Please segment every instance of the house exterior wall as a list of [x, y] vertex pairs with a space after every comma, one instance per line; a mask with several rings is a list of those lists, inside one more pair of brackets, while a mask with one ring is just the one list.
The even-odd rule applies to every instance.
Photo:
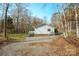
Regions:
[[54, 34], [54, 27], [48, 26], [49, 25], [45, 25], [37, 28], [35, 28], [34, 34]]

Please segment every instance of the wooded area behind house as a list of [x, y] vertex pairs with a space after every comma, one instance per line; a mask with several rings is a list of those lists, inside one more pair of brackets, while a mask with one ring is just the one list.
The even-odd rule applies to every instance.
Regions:
[[79, 20], [78, 22], [79, 18], [79, 6], [78, 8], [79, 4], [75, 3], [72, 3], [68, 4], [62, 4], [61, 12], [58, 8], [58, 5], [56, 6], [57, 8], [56, 10], [58, 11], [53, 15], [52, 20], [52, 22], [54, 25], [55, 26], [61, 31], [63, 32], [64, 36], [65, 37], [72, 36], [76, 36], [78, 39], [79, 35]]
[[[35, 29], [33, 28], [39, 25], [44, 24], [45, 24], [45, 21], [43, 19], [36, 17], [30, 16], [32, 15], [31, 11], [30, 11], [26, 8], [29, 7], [30, 4], [26, 3], [27, 4], [15, 3], [13, 4], [7, 3], [3, 4], [0, 4], [1, 8], [0, 7], [1, 11], [1, 12], [0, 16], [1, 14], [0, 19], [0, 31], [1, 35], [5, 37], [5, 39], [7, 39], [10, 33], [11, 34], [23, 34], [27, 35], [29, 31], [31, 31]], [[14, 6], [16, 7], [13, 7]], [[13, 8], [13, 9], [12, 10], [12, 8]], [[11, 10], [10, 11], [10, 9], [11, 9]]]
[[[34, 17], [31, 12], [28, 8], [30, 4], [28, 3], [24, 4], [18, 3], [12, 3], [14, 4], [8, 3], [4, 3], [6, 4], [0, 4], [1, 8], [0, 9], [1, 9], [0, 20], [0, 30], [1, 36], [2, 36], [6, 39], [8, 38], [9, 34], [22, 34], [22, 33], [27, 35], [29, 32], [29, 31], [33, 31], [35, 27], [36, 27], [43, 24], [47, 24], [46, 17], [46, 15], [44, 18], [40, 18], [36, 16]], [[55, 4], [56, 10], [52, 15], [51, 20], [51, 21], [50, 25], [54, 26], [58, 31], [58, 32], [63, 33], [61, 34], [65, 36], [63, 37], [74, 36], [78, 38], [79, 36], [79, 23], [78, 25], [79, 21], [78, 22], [79, 17], [78, 19], [79, 13], [79, 8], [78, 6], [79, 4], [73, 3], [68, 4], [64, 3], [61, 5], [61, 9], [58, 5], [59, 4]], [[43, 4], [44, 9], [46, 6], [46, 4]], [[15, 7], [15, 8], [13, 7], [14, 5]]]

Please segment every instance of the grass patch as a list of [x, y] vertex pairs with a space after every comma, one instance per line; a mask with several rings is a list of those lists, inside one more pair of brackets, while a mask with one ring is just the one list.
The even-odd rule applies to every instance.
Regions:
[[16, 40], [24, 40], [26, 38], [27, 34], [8, 34], [8, 38]]
[[[7, 34], [7, 40], [14, 40], [19, 41], [24, 40], [27, 36], [27, 34], [21, 33], [19, 34]], [[6, 40], [5, 39], [3, 34], [0, 34], [0, 41]]]

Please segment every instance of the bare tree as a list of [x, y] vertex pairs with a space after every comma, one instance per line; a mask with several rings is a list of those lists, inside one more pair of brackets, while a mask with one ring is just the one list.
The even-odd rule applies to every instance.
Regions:
[[58, 3], [56, 6], [59, 16], [60, 25], [61, 31], [64, 31], [64, 27], [61, 17], [61, 13], [58, 7]]
[[17, 7], [17, 23], [16, 28], [17, 26], [16, 30], [17, 34], [19, 31], [19, 25], [18, 27], [19, 23], [19, 18], [20, 8], [20, 4], [17, 3], [16, 5]]
[[9, 3], [7, 3], [5, 4], [5, 8], [4, 19], [4, 37], [7, 38], [6, 32], [7, 34], [6, 27], [6, 26], [7, 14], [9, 6]]
[[64, 29], [64, 37], [67, 37], [68, 36], [67, 29], [67, 22], [65, 13], [64, 9], [65, 11], [64, 7], [64, 3], [62, 6], [62, 8], [64, 19], [65, 24]]
[[0, 31], [2, 34], [3, 30], [3, 29], [1, 25], [2, 25], [2, 21], [4, 14], [4, 4], [0, 4], [1, 5], [0, 10], [2, 13], [1, 14], [0, 25]]
[[79, 32], [78, 21], [78, 16], [77, 11], [77, 7], [75, 7], [75, 14], [76, 26], [76, 35], [78, 39], [79, 37]]
[[[27, 8], [24, 7], [25, 6], [19, 3], [14, 4], [16, 5], [16, 7], [17, 7], [15, 11], [16, 11], [15, 17], [16, 17], [17, 21], [16, 22], [18, 22], [16, 23], [16, 33], [19, 33], [19, 29], [21, 27], [20, 25], [21, 24], [21, 20], [25, 19], [24, 20], [28, 20], [28, 22], [30, 22], [31, 16], [30, 16], [30, 12], [27, 10]], [[26, 5], [26, 7], [28, 7], [29, 6], [29, 4], [25, 4]], [[29, 15], [29, 16], [28, 15]], [[30, 17], [30, 18], [29, 17]], [[28, 19], [29, 19], [29, 20]]]

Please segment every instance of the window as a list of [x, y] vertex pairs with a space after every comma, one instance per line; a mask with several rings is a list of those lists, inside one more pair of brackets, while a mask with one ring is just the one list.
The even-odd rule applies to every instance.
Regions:
[[48, 31], [51, 31], [51, 29], [48, 29]]

